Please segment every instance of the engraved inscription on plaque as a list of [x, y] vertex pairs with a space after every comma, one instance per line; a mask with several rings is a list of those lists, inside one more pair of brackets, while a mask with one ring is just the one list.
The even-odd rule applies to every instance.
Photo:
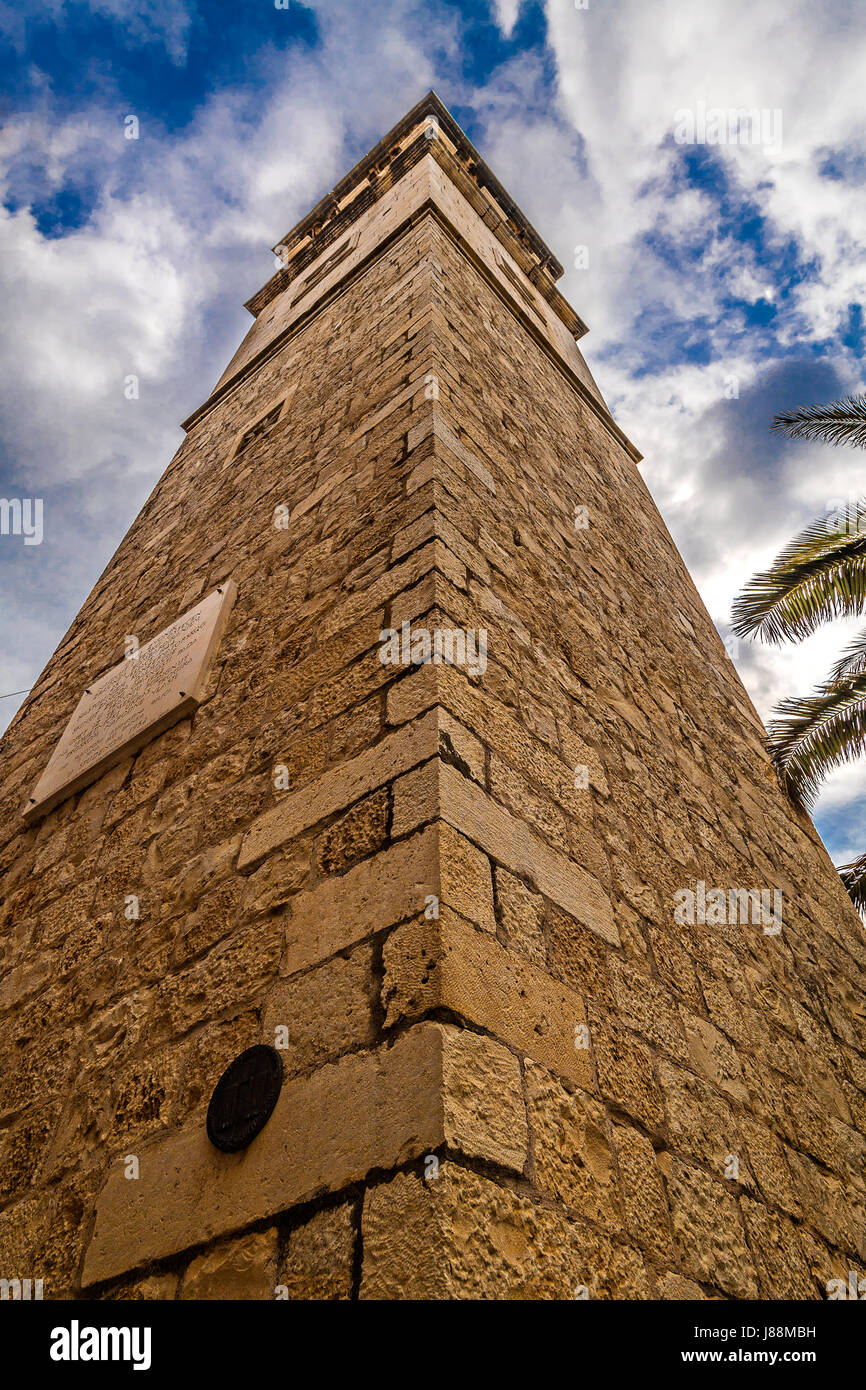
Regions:
[[23, 811], [25, 820], [43, 814], [63, 800], [99, 778], [107, 769], [192, 712], [202, 699], [209, 670], [236, 595], [236, 585], [228, 579], [203, 600], [141, 647], [136, 658], [126, 658], [97, 679], [83, 694]]

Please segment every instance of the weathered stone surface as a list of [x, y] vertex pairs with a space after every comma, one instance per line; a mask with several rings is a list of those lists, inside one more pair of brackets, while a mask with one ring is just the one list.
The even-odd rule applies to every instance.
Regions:
[[518, 878], [501, 868], [496, 869], [496, 894], [503, 929], [509, 946], [541, 968], [546, 966], [546, 947], [544, 933], [545, 908], [542, 896], [531, 891]]
[[622, 1228], [622, 1217], [605, 1108], [585, 1094], [567, 1091], [558, 1079], [540, 1067], [526, 1063], [527, 1109], [532, 1132], [535, 1176], [541, 1190], [553, 1196], [577, 1215], [589, 1218], [593, 1223], [614, 1230]]
[[736, 1298], [758, 1298], [758, 1280], [746, 1239], [736, 1195], [736, 1185], [722, 1179], [711, 1179], [702, 1171], [676, 1159], [667, 1165], [667, 1189], [671, 1212], [674, 1239], [683, 1271], [698, 1282], [714, 1285]]
[[[610, 905], [599, 883], [591, 876], [564, 857], [568, 847], [563, 839], [560, 845], [561, 854], [554, 853], [540, 836], [529, 831], [525, 825], [449, 764], [435, 761], [417, 770], [401, 789], [397, 810], [399, 828], [405, 832], [433, 817], [438, 806], [444, 819], [513, 871], [532, 878], [540, 890], [609, 942], [620, 944]], [[550, 839], [550, 826], [545, 824], [543, 831]]]
[[[858, 1293], [862, 1295], [863, 1287], [861, 1282], [866, 1276], [862, 1262], [834, 1251], [805, 1227], [801, 1227], [798, 1232], [799, 1242], [815, 1283], [816, 1292], [811, 1295], [823, 1298], [841, 1294], [843, 1287], [847, 1299], [851, 1289], [852, 1270]], [[839, 1283], [833, 1284], [833, 1280], [841, 1282], [841, 1288]]]
[[606, 1008], [609, 1013], [613, 1011], [613, 996], [608, 978], [606, 945], [594, 932], [553, 903], [546, 915], [547, 961], [550, 972], [588, 999], [593, 999]]
[[725, 1173], [728, 1155], [740, 1156], [741, 1143], [733, 1112], [723, 1096], [693, 1074], [660, 1058], [658, 1064], [658, 1075], [664, 1096], [669, 1130], [677, 1150], [701, 1159], [720, 1175]]
[[276, 1281], [277, 1261], [277, 1234], [275, 1226], [216, 1246], [191, 1261], [182, 1278], [180, 1296], [183, 1300], [260, 1300], [273, 1298]]
[[386, 788], [361, 801], [324, 833], [319, 842], [317, 858], [320, 867], [324, 873], [340, 873], [383, 847], [388, 839], [388, 824], [391, 799]]
[[677, 1274], [668, 1272], [657, 1277], [658, 1297], [663, 1300], [688, 1301], [695, 1301], [706, 1300], [707, 1296], [698, 1284]]
[[466, 1030], [451, 1028], [445, 1030], [442, 1078], [446, 1141], [466, 1154], [522, 1171], [526, 1163], [528, 1148], [528, 1131], [519, 1062], [511, 1052], [487, 1038]]
[[[393, 1167], [446, 1143], [475, 1157], [521, 1169], [526, 1161], [527, 1139], [518, 1061], [503, 1047], [453, 1027], [424, 1022], [381, 1050], [350, 1056], [283, 1086], [273, 1115], [250, 1147], [235, 1154], [221, 1154], [210, 1145], [199, 1123], [141, 1149], [139, 1179], [127, 1180], [122, 1162], [115, 1165], [98, 1199], [96, 1228], [86, 1254], [85, 1283], [94, 1283], [187, 1248], [204, 1228], [213, 1239], [328, 1191], [336, 1191], [375, 1169]], [[211, 1251], [192, 1270], [203, 1288], [226, 1277], [234, 1256], [230, 1250], [225, 1258]], [[261, 1246], [250, 1244], [249, 1267], [259, 1270]], [[253, 1287], [260, 1275], [250, 1273]]]
[[606, 940], [618, 946], [619, 938], [610, 904], [598, 881], [564, 857], [551, 851], [540, 838], [472, 783], [446, 764], [440, 770], [441, 814], [446, 821], [511, 871], [531, 878], [539, 890]]
[[231, 1060], [241, 1052], [259, 1040], [260, 1024], [257, 1013], [251, 1010], [236, 1016], [206, 1025], [194, 1034], [184, 1052], [184, 1066], [170, 1110], [172, 1122], [183, 1122], [189, 1114], [209, 1102], [214, 1086]]
[[352, 1294], [355, 1244], [357, 1236], [354, 1204], [345, 1202], [317, 1212], [291, 1231], [278, 1280], [282, 1296], [296, 1300], [348, 1300]]
[[47, 1199], [42, 1193], [37, 1196], [30, 1196], [6, 1206], [0, 1214], [0, 1266], [4, 1271], [3, 1277], [24, 1279], [44, 1277], [44, 1273], [34, 1260], [34, 1249], [44, 1232], [47, 1215]]
[[809, 1212], [810, 1224], [831, 1244], [866, 1261], [866, 1203], [862, 1187], [846, 1182], [822, 1170], [806, 1156], [786, 1147], [786, 1157], [793, 1179], [796, 1193], [802, 1209]]
[[685, 1061], [688, 1055], [682, 1023], [672, 998], [656, 980], [618, 960], [613, 960], [611, 966], [612, 978], [618, 1012], [623, 1021], [646, 1041], [672, 1056]]
[[712, 1024], [683, 1010], [684, 1028], [693, 1065], [717, 1087], [736, 1100], [747, 1103], [749, 1099], [748, 1092], [743, 1080], [741, 1067], [733, 1047]]
[[799, 1216], [801, 1208], [786, 1159], [783, 1145], [767, 1126], [747, 1116], [738, 1116], [738, 1127], [745, 1142], [748, 1162], [754, 1174], [760, 1192], [766, 1201], [781, 1208], [793, 1216]]
[[409, 833], [421, 826], [438, 819], [440, 800], [439, 777], [440, 762], [437, 758], [432, 764], [424, 764], [396, 780], [394, 787], [393, 833], [397, 836]]
[[5, 1201], [14, 1196], [22, 1195], [38, 1180], [40, 1168], [44, 1161], [49, 1140], [58, 1116], [56, 1108], [52, 1107], [31, 1111], [0, 1134], [0, 1201]]
[[[167, 975], [158, 988], [149, 1027], [154, 1040], [182, 1033], [216, 1015], [239, 1009], [260, 994], [265, 985], [275, 977], [284, 949], [284, 934], [279, 924], [266, 919], [234, 932], [200, 959], [177, 973]], [[158, 962], [164, 974], [164, 961], [157, 956]]]
[[305, 830], [391, 780], [395, 774], [406, 770], [435, 753], [438, 746], [438, 724], [434, 712], [390, 735], [370, 749], [324, 774], [312, 784], [286, 796], [271, 810], [263, 814], [247, 833], [242, 844], [238, 864], [240, 869], [261, 859], [276, 847], [295, 838]]
[[[74, 1295], [77, 1283], [76, 1273], [80, 1266], [88, 1231], [83, 1222], [85, 1213], [92, 1210], [100, 1176], [91, 1168], [81, 1169], [41, 1192], [33, 1208], [27, 1203], [18, 1203], [13, 1209], [12, 1226], [13, 1242], [17, 1242], [15, 1227], [17, 1220], [25, 1223], [26, 1233], [21, 1233], [23, 1248], [29, 1248], [29, 1261], [33, 1276], [44, 1279], [44, 1298], [49, 1299], [69, 1298]], [[0, 1230], [0, 1258], [4, 1255], [4, 1235]], [[2, 1267], [9, 1268], [6, 1258], [2, 1258]]]
[[626, 1245], [618, 1245], [579, 1222], [531, 1202], [451, 1163], [442, 1165], [437, 1178], [427, 1181], [416, 1173], [401, 1174], [367, 1191], [363, 1216], [364, 1259], [360, 1295], [362, 1299], [573, 1299], [583, 1287], [591, 1298], [630, 1299], [651, 1297], [646, 1271], [638, 1251]]
[[237, 1154], [221, 1154], [209, 1144], [202, 1124], [191, 1126], [140, 1152], [140, 1178], [129, 1182], [116, 1163], [99, 1197], [95, 1230], [87, 1251], [84, 1278], [86, 1284], [107, 1279], [147, 1261], [162, 1258], [207, 1238], [214, 1238], [281, 1211], [321, 1190], [335, 1190], [362, 1177], [370, 1168], [387, 1168], [434, 1147], [443, 1140], [441, 1089], [442, 1036], [439, 1027], [430, 1023], [413, 1030], [388, 1048], [323, 1067], [308, 1078], [284, 1084], [274, 1114], [251, 1146]]
[[285, 1075], [309, 1069], [346, 1053], [372, 1044], [374, 1038], [372, 960], [371, 947], [357, 947], [348, 957], [336, 957], [305, 973], [281, 981], [270, 991], [265, 1000], [262, 1033], [262, 1040], [281, 1051]]
[[440, 821], [437, 826], [440, 883], [439, 892], [440, 902], [483, 929], [493, 933], [496, 928], [494, 909], [491, 868], [488, 858], [465, 838], [444, 821]]
[[472, 452], [463, 445], [454, 431], [438, 412], [434, 411], [410, 431], [407, 442], [410, 449], [415, 447], [431, 434], [444, 443], [448, 448], [483, 484], [491, 493], [495, 493], [495, 483], [491, 473]]
[[115, 1083], [116, 1106], [114, 1113], [114, 1125], [127, 1142], [166, 1127], [178, 1091], [181, 1072], [186, 1059], [181, 1049], [172, 1049], [169, 1053], [158, 1058], [144, 1058], [124, 1068]]
[[744, 1196], [741, 1205], [750, 1248], [758, 1274], [761, 1297], [768, 1299], [813, 1299], [817, 1292], [809, 1265], [801, 1247], [796, 1228], [788, 1218], [780, 1217], [765, 1206]]
[[314, 888], [299, 894], [291, 900], [291, 914], [286, 927], [286, 950], [283, 962], [283, 972], [289, 974], [321, 961], [371, 934], [424, 911], [429, 897], [439, 894], [439, 859], [437, 830], [432, 826], [421, 833], [394, 845], [337, 877], [329, 878]]
[[600, 1093], [619, 1108], [651, 1130], [659, 1130], [664, 1122], [663, 1097], [653, 1075], [653, 1055], [649, 1048], [627, 1030], [613, 1023], [594, 1006], [589, 1006], [588, 1013], [591, 1046], [596, 1065]]
[[624, 1228], [648, 1257], [663, 1263], [673, 1263], [674, 1256], [669, 1214], [660, 1171], [657, 1164], [652, 1144], [637, 1130], [619, 1125], [614, 1129], [614, 1149], [622, 1188], [624, 1211]]
[[179, 1282], [178, 1274], [164, 1274], [162, 1275], [151, 1275], [139, 1280], [135, 1280], [118, 1288], [109, 1289], [105, 1296], [113, 1300], [124, 1301], [170, 1301], [176, 1299]]
[[589, 1050], [575, 1045], [577, 1031], [586, 1021], [581, 998], [489, 937], [445, 911], [437, 922], [412, 922], [397, 930], [387, 939], [383, 952], [385, 972], [382, 993], [387, 1025], [420, 1016], [436, 1008], [448, 1008], [555, 1071], [588, 1088], [594, 1084]]

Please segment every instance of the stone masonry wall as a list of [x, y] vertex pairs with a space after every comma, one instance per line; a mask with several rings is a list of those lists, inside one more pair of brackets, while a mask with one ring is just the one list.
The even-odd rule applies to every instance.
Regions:
[[[864, 934], [813, 827], [785, 804], [763, 751], [759, 723], [632, 461], [438, 217], [417, 219], [272, 357], [197, 422], [3, 741], [0, 955], [0, 1276], [44, 1277], [47, 1296], [224, 1298], [569, 1297], [825, 1297], [826, 1281], [866, 1262]], [[86, 683], [120, 658], [127, 632], [145, 641], [230, 574], [239, 590], [207, 700], [195, 715], [26, 830], [18, 812]], [[215, 1080], [237, 1052], [288, 1027], [284, 1085], [275, 1114], [245, 1154], [219, 1156], [206, 1142], [202, 1117]], [[382, 664], [379, 632], [402, 624], [487, 630], [487, 670]], [[784, 928], [675, 923], [674, 893], [696, 884], [783, 890]], [[289, 392], [279, 425], [235, 459], [236, 438]], [[139, 923], [122, 914], [129, 893], [141, 898]], [[289, 790], [274, 790], [274, 766], [289, 768]], [[125, 1156], [139, 1158], [140, 1178], [125, 1178]], [[288, 529], [272, 525], [276, 506], [289, 508]]]
[[[565, 1296], [579, 1283], [593, 1296], [826, 1297], [827, 1283], [866, 1258], [864, 931], [813, 828], [782, 798], [762, 745], [760, 724], [636, 470], [443, 236], [436, 280], [443, 313], [440, 410], [495, 478], [495, 494], [444, 452], [438, 508], [451, 545], [468, 565], [466, 586], [435, 579], [439, 611], [423, 621], [488, 625], [489, 667], [477, 684], [448, 668], [423, 667], [389, 695], [389, 718], [407, 717], [435, 700], [478, 739], [473, 767], [460, 769], [488, 793], [485, 799], [445, 764], [406, 777], [404, 828], [418, 824], [430, 805], [485, 852], [491, 865], [497, 938], [507, 951], [500, 963], [461, 922], [445, 921], [437, 948], [414, 925], [397, 929], [384, 944], [386, 1021], [418, 1017], [435, 1001], [488, 1031], [521, 1055], [527, 1122], [526, 1158], [504, 1191], [454, 1168], [441, 1188], [405, 1174], [367, 1200], [362, 1291], [394, 1293], [402, 1256], [438, 1209], [450, 1291]], [[700, 881], [709, 886], [782, 889], [784, 926], [777, 936], [754, 926], [675, 923], [673, 894]], [[585, 1072], [556, 1052], [554, 1013], [542, 991], [551, 976], [566, 989], [572, 1018], [585, 1006], [591, 1041]], [[563, 859], [593, 876], [569, 897], [560, 877]], [[577, 790], [562, 767], [589, 766], [589, 790]], [[499, 999], [476, 1005], [474, 970], [489, 994], [501, 980]], [[516, 957], [533, 964], [532, 986], [514, 981]], [[502, 1016], [505, 994], [522, 1001], [519, 1021]], [[588, 507], [588, 530], [573, 527], [577, 506]], [[433, 1276], [419, 1266], [417, 1290]], [[549, 866], [539, 841], [560, 861]]]
[[[378, 848], [387, 832], [387, 791], [368, 806], [339, 823], [353, 796], [257, 872], [236, 872], [245, 826], [276, 800], [273, 765], [287, 765], [293, 788], [306, 788], [383, 737], [386, 670], [374, 657], [390, 594], [428, 572], [440, 552], [428, 544], [388, 574], [394, 537], [430, 504], [424, 494], [406, 500], [403, 479], [407, 422], [430, 365], [429, 228], [420, 227], [367, 269], [336, 303], [190, 433], [3, 740], [0, 1139], [0, 1270], [44, 1277], [47, 1296], [77, 1290], [97, 1196], [110, 1167], [195, 1117], [200, 1128], [210, 1091], [229, 1060], [261, 1035], [265, 999], [279, 982], [289, 900], [298, 889]], [[24, 828], [19, 811], [86, 683], [120, 659], [128, 632], [145, 641], [230, 574], [239, 595], [217, 655], [212, 696], [197, 713], [34, 826]], [[292, 996], [292, 1047], [284, 1059], [287, 1077], [312, 1072], [330, 1057], [371, 1048], [379, 1032], [373, 943], [299, 978]], [[231, 456], [238, 434], [288, 391], [293, 403], [276, 428], [238, 460]], [[123, 918], [126, 895], [140, 896], [141, 921]], [[291, 509], [289, 529], [272, 524], [277, 505]]]

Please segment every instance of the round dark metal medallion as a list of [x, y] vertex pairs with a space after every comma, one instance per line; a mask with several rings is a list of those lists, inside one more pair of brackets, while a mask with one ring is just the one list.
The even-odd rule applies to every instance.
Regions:
[[276, 1104], [283, 1080], [282, 1063], [278, 1052], [272, 1047], [261, 1044], [248, 1048], [231, 1063], [220, 1078], [212, 1094], [208, 1109], [206, 1125], [208, 1138], [215, 1147], [224, 1152], [236, 1152], [246, 1147], [266, 1124]]

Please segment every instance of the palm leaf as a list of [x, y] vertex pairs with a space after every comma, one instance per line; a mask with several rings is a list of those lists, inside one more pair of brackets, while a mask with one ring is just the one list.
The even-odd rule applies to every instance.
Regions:
[[771, 756], [785, 788], [792, 800], [807, 808], [811, 807], [828, 772], [842, 763], [854, 761], [866, 753], [866, 674], [860, 674], [836, 683], [828, 682], [809, 697], [794, 697], [782, 701], [777, 708], [778, 718], [769, 724], [768, 733]]
[[831, 670], [828, 680], [828, 684], [836, 684], [850, 677], [866, 673], [866, 628], [849, 644], [843, 652], [842, 657]]
[[777, 432], [782, 432], [793, 438], [810, 439], [835, 445], [848, 444], [858, 447], [866, 447], [866, 393], [854, 396], [849, 396], [826, 405], [813, 405], [780, 412], [774, 417], [771, 428]]
[[862, 916], [866, 916], [866, 853], [850, 863], [839, 868], [839, 874], [853, 902], [855, 907]]
[[821, 623], [843, 616], [860, 615], [866, 608], [866, 528], [861, 525], [863, 513], [862, 504], [855, 504], [836, 516], [819, 518], [793, 539], [777, 557], [769, 570], [755, 574], [732, 604], [732, 628], [740, 636], [757, 636], [772, 642], [801, 639], [811, 634]]

